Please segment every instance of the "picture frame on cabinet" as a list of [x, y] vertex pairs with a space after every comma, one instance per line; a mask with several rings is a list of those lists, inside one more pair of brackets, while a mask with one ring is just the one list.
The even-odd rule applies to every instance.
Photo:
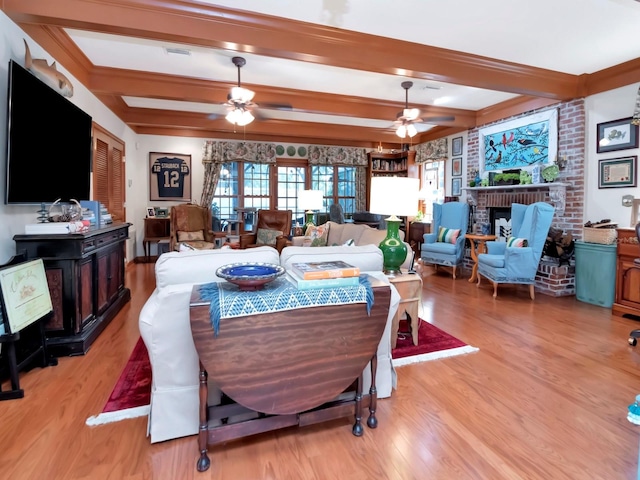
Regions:
[[457, 137], [452, 139], [452, 156], [460, 156], [462, 155], [463, 147], [463, 138], [461, 137]]
[[451, 167], [452, 171], [452, 175], [453, 177], [462, 176], [462, 158], [460, 157], [458, 158], [453, 158], [452, 161], [452, 165]]
[[639, 147], [638, 136], [638, 125], [632, 125], [632, 117], [625, 118], [597, 124], [597, 153], [603, 153], [633, 148]]
[[611, 159], [599, 160], [598, 177], [598, 189], [607, 188], [632, 187], [637, 186], [637, 156], [624, 157]]
[[452, 178], [451, 189], [451, 195], [457, 197], [461, 195], [461, 191], [462, 179], [460, 178]]
[[151, 207], [150, 207], [148, 208], [147, 209], [147, 217], [155, 217], [156, 215], [155, 208]]

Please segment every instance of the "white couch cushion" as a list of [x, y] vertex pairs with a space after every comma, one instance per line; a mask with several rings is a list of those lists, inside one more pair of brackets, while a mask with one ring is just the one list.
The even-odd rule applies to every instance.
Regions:
[[375, 245], [354, 246], [341, 246], [329, 246], [320, 248], [314, 247], [308, 247], [288, 246], [283, 249], [280, 256], [280, 265], [286, 269], [290, 269], [292, 263], [342, 260], [354, 266], [360, 268], [361, 272], [381, 272], [383, 268], [383, 255], [381, 250]]
[[215, 275], [216, 269], [224, 265], [242, 262], [259, 262], [275, 264], [279, 264], [278, 250], [268, 245], [244, 250], [225, 249], [209, 250], [198, 250], [179, 252], [169, 252], [161, 255], [155, 265], [156, 287], [161, 289], [169, 285], [180, 284], [198, 284], [223, 280]]

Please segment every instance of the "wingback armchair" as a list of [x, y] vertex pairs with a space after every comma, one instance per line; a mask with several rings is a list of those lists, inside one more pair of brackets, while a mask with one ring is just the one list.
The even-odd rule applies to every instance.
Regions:
[[530, 299], [535, 299], [534, 287], [536, 274], [543, 249], [554, 215], [554, 207], [544, 202], [538, 202], [530, 205], [512, 204], [511, 211], [511, 227], [512, 235], [506, 242], [486, 241], [487, 253], [478, 255], [478, 287], [483, 276], [493, 284], [494, 289], [493, 298], [497, 297], [497, 287], [499, 283], [520, 284], [529, 284]]
[[462, 265], [464, 253], [465, 235], [468, 227], [469, 207], [467, 203], [459, 202], [449, 202], [442, 204], [433, 204], [433, 212], [432, 233], [423, 234], [424, 242], [421, 247], [421, 259], [423, 264], [433, 264], [437, 266], [443, 266], [452, 267], [453, 278], [456, 278], [457, 267]]
[[189, 246], [194, 249], [210, 249], [214, 248], [214, 233], [212, 230], [212, 214], [210, 209], [194, 204], [183, 204], [171, 207], [170, 214], [170, 251], [179, 250], [179, 245], [182, 243]]
[[292, 226], [292, 210], [257, 210], [256, 228], [255, 233], [240, 234], [240, 249], [252, 248], [259, 246], [272, 246], [281, 252], [284, 247], [291, 244], [289, 237]]

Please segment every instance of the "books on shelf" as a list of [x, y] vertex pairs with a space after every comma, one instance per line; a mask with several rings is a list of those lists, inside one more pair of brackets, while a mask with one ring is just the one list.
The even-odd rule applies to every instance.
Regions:
[[292, 263], [291, 270], [304, 280], [328, 279], [344, 277], [358, 277], [360, 274], [360, 269], [342, 261], [327, 261], [323, 262], [314, 262]]
[[303, 279], [294, 272], [290, 270], [287, 273], [287, 277], [290, 282], [297, 287], [298, 290], [306, 290], [324, 288], [353, 287], [359, 285], [359, 276], [349, 277], [343, 277], [307, 280]]

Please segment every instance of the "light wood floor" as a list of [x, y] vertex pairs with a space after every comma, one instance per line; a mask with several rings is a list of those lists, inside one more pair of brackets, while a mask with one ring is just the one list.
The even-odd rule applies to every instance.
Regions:
[[574, 297], [557, 299], [539, 294], [532, 302], [525, 287], [500, 287], [497, 300], [492, 298], [492, 288], [486, 283], [479, 288], [462, 277], [454, 281], [448, 273], [427, 271], [424, 276], [424, 318], [481, 350], [475, 353], [398, 368], [398, 387], [391, 398], [378, 401], [379, 427], [356, 439], [351, 433], [351, 420], [345, 419], [319, 425], [267, 433], [210, 449], [211, 469], [203, 474], [195, 470], [198, 453], [196, 436], [152, 445], [146, 436], [146, 418], [95, 427], [85, 426], [86, 417], [99, 413], [138, 338], [137, 315], [153, 287], [153, 263], [128, 266], [127, 283], [132, 290], [132, 299], [83, 357], [61, 358], [58, 366], [35, 370], [21, 375], [25, 399], [0, 402], [0, 479], [152, 479], [315, 479], [444, 479], [542, 479], [546, 480], [607, 479], [636, 479], [640, 427], [626, 421], [627, 407], [640, 391], [640, 348], [627, 345], [628, 332], [640, 325], [635, 320], [612, 316], [609, 310], [576, 301]]

